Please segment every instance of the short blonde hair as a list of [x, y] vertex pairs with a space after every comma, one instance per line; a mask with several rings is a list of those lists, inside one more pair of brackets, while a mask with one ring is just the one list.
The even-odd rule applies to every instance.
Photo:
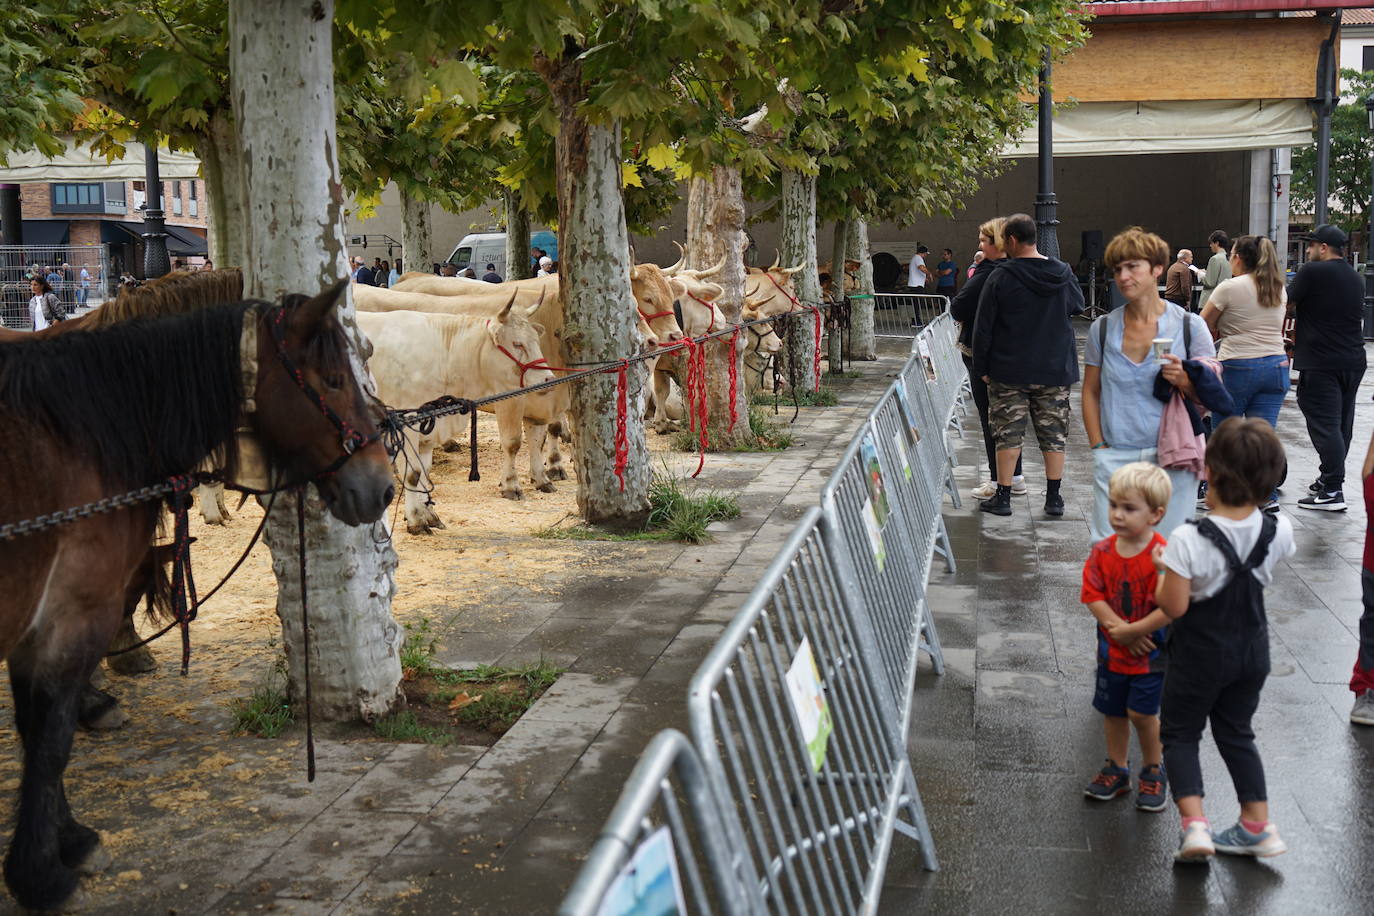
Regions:
[[1104, 254], [1104, 259], [1108, 267], [1114, 270], [1117, 265], [1127, 260], [1145, 260], [1152, 266], [1165, 266], [1169, 259], [1169, 248], [1162, 238], [1138, 226], [1131, 226], [1116, 235], [1109, 243]]
[[979, 235], [991, 239], [993, 245], [1003, 251], [1005, 247], [1002, 235], [1006, 221], [1006, 217], [994, 217], [981, 224], [978, 229]]
[[1112, 475], [1109, 484], [1109, 496], [1117, 500], [1129, 492], [1135, 492], [1141, 495], [1151, 510], [1167, 508], [1172, 494], [1172, 485], [1169, 477], [1160, 467], [1148, 462], [1134, 462], [1118, 468]]

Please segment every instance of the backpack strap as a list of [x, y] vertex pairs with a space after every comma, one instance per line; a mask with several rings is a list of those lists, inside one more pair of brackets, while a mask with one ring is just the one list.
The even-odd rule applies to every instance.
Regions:
[[1099, 347], [1099, 357], [1105, 361], [1105, 357], [1107, 336], [1107, 323], [1109, 315], [1103, 315], [1096, 321], [1096, 325]]
[[1263, 513], [1261, 529], [1255, 544], [1245, 562], [1244, 566], [1247, 571], [1252, 571], [1262, 564], [1275, 537], [1277, 526], [1277, 518], [1269, 513]]
[[1245, 565], [1240, 559], [1232, 543], [1210, 518], [1205, 517], [1195, 523], [1199, 534], [1216, 548], [1223, 556], [1232, 575], [1236, 575], [1245, 570]]

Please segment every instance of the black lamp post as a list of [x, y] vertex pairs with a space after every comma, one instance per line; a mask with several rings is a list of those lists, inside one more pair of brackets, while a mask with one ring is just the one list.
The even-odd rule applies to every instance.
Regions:
[[163, 276], [170, 272], [171, 266], [166, 244], [166, 234], [162, 198], [157, 145], [155, 140], [145, 146], [145, 171], [146, 185], [144, 218], [145, 232], [141, 233], [145, 243], [144, 272], [145, 279], [152, 279]]
[[1050, 88], [1051, 64], [1050, 51], [1046, 49], [1039, 78], [1040, 88], [1038, 119], [1038, 191], [1035, 201], [1035, 219], [1037, 224], [1038, 250], [1047, 257], [1059, 259], [1061, 255], [1057, 232], [1059, 221], [1057, 217], [1057, 200], [1053, 187], [1053, 98]]
[[[1374, 339], [1374, 151], [1371, 151], [1371, 187], [1370, 222], [1367, 226], [1365, 276], [1364, 321], [1364, 336], [1366, 340]], [[1365, 98], [1365, 105], [1370, 131], [1374, 134], [1374, 94]]]

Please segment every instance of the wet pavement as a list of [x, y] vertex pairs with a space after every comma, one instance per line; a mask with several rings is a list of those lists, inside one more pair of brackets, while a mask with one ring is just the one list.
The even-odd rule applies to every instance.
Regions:
[[[986, 516], [967, 497], [963, 509], [945, 512], [960, 568], [954, 576], [935, 566], [931, 594], [948, 670], [937, 678], [924, 661], [918, 677], [909, 747], [941, 861], [940, 873], [921, 873], [914, 846], [897, 837], [879, 910], [885, 914], [1052, 914], [1147, 913], [1362, 914], [1374, 912], [1374, 729], [1351, 726], [1347, 718], [1353, 697], [1346, 687], [1356, 652], [1365, 513], [1357, 478], [1374, 421], [1373, 388], [1368, 375], [1357, 411], [1355, 439], [1347, 465], [1347, 512], [1328, 513], [1297, 509], [1296, 502], [1316, 473], [1316, 460], [1292, 392], [1277, 423], [1291, 466], [1281, 502], [1296, 531], [1297, 555], [1279, 568], [1267, 596], [1273, 668], [1254, 724], [1268, 779], [1272, 816], [1291, 852], [1266, 861], [1220, 856], [1209, 866], [1174, 867], [1177, 816], [1136, 812], [1129, 795], [1104, 804], [1084, 799], [1083, 789], [1105, 757], [1100, 716], [1091, 707], [1095, 666], [1093, 620], [1078, 600], [1091, 501], [1090, 460], [1077, 413], [1072, 427], [1064, 492], [1068, 512], [1061, 521], [1043, 516], [1043, 472], [1037, 455], [1027, 460], [1028, 497], [1013, 499], [1017, 510], [1010, 519]], [[1204, 737], [1202, 755], [1209, 818], [1217, 830], [1234, 822], [1239, 808], [1216, 748]], [[957, 441], [961, 492], [981, 482], [982, 448], [971, 416], [966, 439]], [[1132, 740], [1133, 769], [1139, 769], [1139, 751]]]

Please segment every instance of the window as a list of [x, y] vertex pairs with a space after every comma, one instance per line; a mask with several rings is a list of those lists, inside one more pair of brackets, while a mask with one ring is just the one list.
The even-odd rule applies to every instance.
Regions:
[[97, 183], [81, 184], [52, 184], [52, 213], [96, 213], [103, 212], [104, 206], [103, 186]]
[[1362, 46], [1362, 70], [1366, 72], [1374, 70], [1374, 46]]
[[104, 182], [104, 213], [125, 213], [127, 208], [126, 186], [124, 182]]
[[173, 185], [173, 195], [171, 201], [172, 213], [176, 216], [182, 215], [182, 181], [176, 181]]
[[188, 211], [190, 216], [198, 216], [198, 210], [197, 189], [198, 183], [195, 179], [189, 182], [189, 207]]

